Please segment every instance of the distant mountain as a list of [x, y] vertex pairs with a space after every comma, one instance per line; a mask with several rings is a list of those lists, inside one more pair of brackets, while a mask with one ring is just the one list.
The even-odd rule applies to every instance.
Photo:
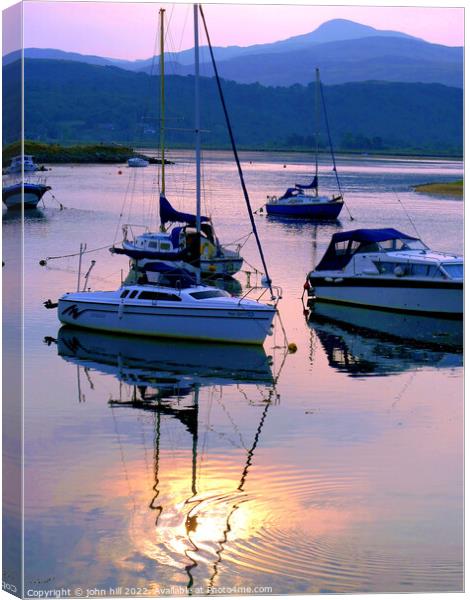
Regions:
[[[323, 81], [330, 84], [372, 80], [435, 83], [463, 87], [463, 48], [431, 44], [421, 39], [394, 31], [385, 31], [343, 19], [335, 19], [325, 23], [312, 32], [271, 43], [242, 47], [234, 46], [213, 48], [222, 77], [242, 83], [259, 83], [263, 85], [288, 86], [297, 83], [307, 83], [313, 80], [315, 67], [321, 68]], [[70, 60], [99, 65], [117, 66], [126, 70], [153, 73], [158, 69], [159, 59], [155, 57], [143, 60], [129, 61], [65, 52], [59, 50], [30, 48], [25, 50], [25, 58]], [[194, 73], [194, 53], [192, 49], [167, 54], [167, 73], [185, 75]], [[213, 74], [208, 48], [203, 46], [201, 50], [201, 71], [209, 76]], [[4, 57], [5, 65], [19, 56], [17, 52]]]
[[[65, 143], [95, 141], [157, 144], [159, 116], [158, 111], [159, 78], [110, 66], [90, 65], [72, 61], [36, 59], [26, 59], [25, 64], [25, 134], [27, 138], [42, 141]], [[324, 87], [333, 139], [336, 149], [361, 150], [396, 150], [429, 153], [458, 153], [462, 151], [463, 121], [463, 90], [438, 84], [394, 83], [368, 81]], [[238, 144], [245, 148], [284, 149], [311, 149], [314, 144], [314, 108], [315, 86], [268, 87], [224, 81], [223, 85]], [[194, 80], [192, 76], [167, 76], [166, 81], [168, 130], [166, 136], [172, 146], [192, 146]], [[229, 142], [214, 79], [202, 77], [201, 94], [203, 142], [206, 147], [227, 147]], [[4, 142], [11, 142], [8, 117], [15, 108], [8, 90], [18, 81], [15, 62], [3, 68], [4, 110]], [[321, 145], [326, 147], [324, 124]]]
[[[260, 83], [264, 85], [277, 85], [286, 86], [298, 83], [305, 84], [313, 80], [315, 67], [320, 68], [323, 82], [327, 84], [372, 80], [404, 82], [441, 83], [445, 85], [463, 87], [463, 49], [431, 44], [414, 38], [397, 38], [383, 36], [322, 43], [287, 52], [271, 53], [262, 53], [220, 61], [217, 67], [222, 77], [242, 83]], [[200, 67], [203, 71], [210, 73], [210, 65]], [[182, 68], [179, 73], [184, 73]]]

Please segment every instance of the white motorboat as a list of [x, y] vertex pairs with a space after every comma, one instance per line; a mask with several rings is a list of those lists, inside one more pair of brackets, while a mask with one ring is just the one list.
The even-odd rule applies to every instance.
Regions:
[[6, 172], [10, 174], [14, 173], [29, 172], [33, 172], [39, 170], [38, 165], [34, 163], [33, 156], [31, 155], [21, 155], [11, 158], [11, 164], [7, 167]]
[[14, 210], [18, 210], [24, 207], [24, 209], [33, 209], [37, 207], [37, 205], [45, 193], [52, 188], [44, 183], [19, 182], [11, 185], [5, 185], [2, 189], [2, 200], [8, 209]]
[[141, 157], [133, 157], [128, 159], [128, 166], [131, 167], [146, 167], [149, 165], [149, 161]]
[[309, 295], [312, 300], [362, 306], [409, 313], [461, 318], [463, 313], [463, 256], [431, 251], [420, 239], [390, 228], [380, 229], [361, 229], [334, 234], [323, 258], [307, 278], [310, 286]]
[[111, 332], [181, 339], [192, 339], [247, 344], [262, 344], [265, 338], [270, 332], [276, 311], [275, 306], [258, 302], [254, 300], [236, 298], [221, 290], [213, 287], [200, 285], [189, 285], [184, 281], [185, 287], [180, 288], [154, 285], [126, 285], [115, 291], [102, 291], [66, 293], [58, 300], [58, 315], [61, 323], [87, 328]]

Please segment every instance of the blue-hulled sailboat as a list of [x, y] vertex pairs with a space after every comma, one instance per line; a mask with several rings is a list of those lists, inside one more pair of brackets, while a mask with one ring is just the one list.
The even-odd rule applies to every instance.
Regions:
[[[332, 196], [320, 195], [318, 189], [318, 171], [319, 135], [318, 128], [319, 124], [318, 111], [320, 102], [319, 95], [321, 91], [321, 85], [318, 68], [316, 71], [316, 77], [317, 99], [316, 103], [317, 115], [316, 147], [315, 162], [315, 174], [312, 181], [306, 184], [295, 184], [295, 188], [290, 186], [282, 196], [269, 196], [266, 205], [267, 214], [275, 216], [302, 218], [316, 220], [335, 220], [339, 215], [343, 207], [344, 202], [337, 174], [335, 160], [330, 136], [329, 134], [330, 147], [333, 163], [333, 169], [335, 173], [338, 187], [338, 193]], [[324, 112], [327, 125], [326, 108], [322, 95]]]

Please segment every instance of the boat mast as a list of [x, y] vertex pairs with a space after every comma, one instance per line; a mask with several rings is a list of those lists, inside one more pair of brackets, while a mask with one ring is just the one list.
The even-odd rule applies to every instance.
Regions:
[[[199, 44], [198, 21], [198, 15], [199, 5], [194, 3], [194, 39], [195, 77], [195, 147], [196, 172], [196, 226], [197, 248], [199, 258], [198, 265], [200, 261], [200, 242], [201, 220], [201, 155], [200, 132], [200, 110], [199, 87]], [[197, 277], [199, 284], [200, 273], [199, 268]]]
[[316, 131], [315, 134], [316, 145], [315, 162], [315, 179], [317, 183], [315, 190], [315, 195], [318, 196], [318, 174], [319, 166], [318, 162], [319, 148], [319, 138], [320, 116], [320, 99], [319, 95], [320, 87], [320, 79], [319, 70], [320, 69], [316, 68], [316, 83], [315, 114]]
[[165, 73], [164, 68], [164, 17], [165, 9], [161, 8], [159, 12], [160, 18], [160, 139], [161, 161], [161, 195], [165, 196], [165, 146], [164, 142], [165, 108], [164, 77]]

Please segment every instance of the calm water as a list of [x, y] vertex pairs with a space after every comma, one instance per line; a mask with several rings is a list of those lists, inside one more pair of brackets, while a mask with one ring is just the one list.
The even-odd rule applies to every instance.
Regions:
[[[351, 313], [353, 321], [372, 324], [375, 333], [331, 321], [339, 315], [320, 311], [308, 322], [300, 299], [303, 281], [335, 231], [356, 227], [392, 226], [413, 234], [404, 206], [425, 241], [437, 250], [463, 252], [463, 202], [412, 193], [410, 185], [462, 177], [462, 163], [436, 160], [338, 159], [342, 185], [354, 222], [344, 209], [338, 224], [320, 226], [256, 217], [272, 277], [284, 289], [280, 309], [288, 340], [297, 344], [297, 353], [285, 356], [280, 325], [262, 350], [122, 338], [65, 329], [60, 332], [55, 312], [43, 309], [42, 302], [76, 287], [77, 258], [52, 259], [42, 268], [39, 259], [76, 252], [81, 241], [91, 249], [121, 240], [121, 223], [146, 224], [156, 220], [157, 167], [130, 170], [125, 166], [53, 166], [48, 178], [57, 199], [67, 207], [61, 212], [50, 198], [45, 208], [25, 218], [25, 590], [72, 588], [110, 590], [119, 586], [144, 594], [227, 592], [287, 593], [437, 591], [462, 591], [462, 550], [463, 380], [460, 330], [440, 323]], [[250, 232], [235, 169], [228, 153], [211, 153], [206, 156], [204, 210], [213, 214], [219, 237], [228, 244]], [[308, 158], [295, 155], [244, 154], [245, 173], [254, 208], [262, 205], [266, 196], [310, 177]], [[192, 211], [194, 191], [192, 155], [180, 152], [168, 169], [167, 196], [177, 207]], [[89, 283], [96, 289], [116, 288], [128, 262], [104, 250], [86, 256], [84, 271], [96, 259]], [[18, 273], [18, 257], [13, 254], [21, 231], [20, 221], [7, 214], [4, 223], [5, 281], [11, 283]], [[242, 248], [248, 265], [260, 266], [252, 236]], [[320, 181], [325, 191], [334, 190], [331, 169], [324, 164]], [[402, 334], [420, 339], [419, 345], [402, 340]], [[10, 318], [19, 310], [10, 306]], [[246, 274], [238, 276], [245, 287]]]

